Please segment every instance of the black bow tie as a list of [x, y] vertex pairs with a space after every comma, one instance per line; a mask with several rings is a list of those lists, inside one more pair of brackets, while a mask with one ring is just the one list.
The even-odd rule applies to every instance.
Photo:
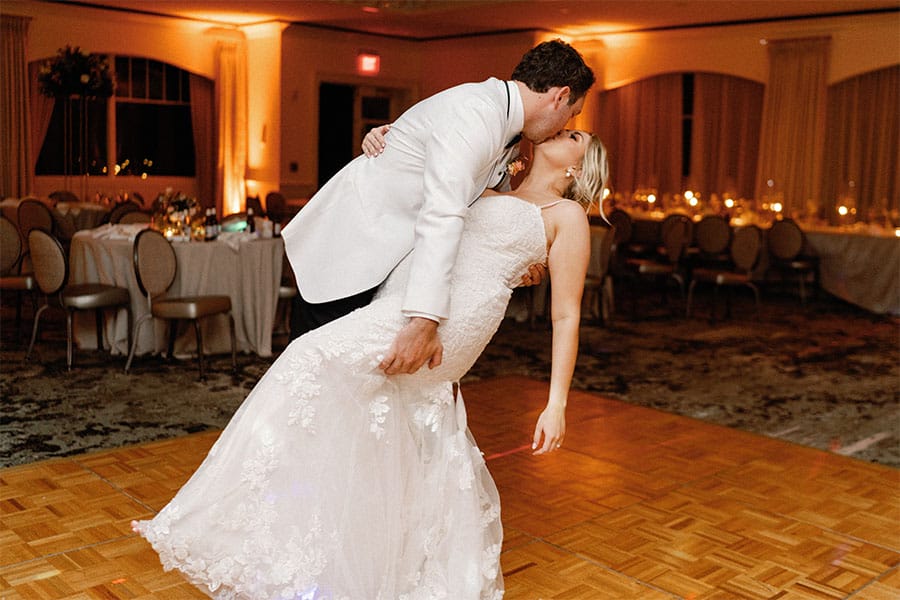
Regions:
[[505, 150], [507, 150], [511, 148], [515, 145], [519, 143], [522, 138], [521, 132], [520, 134], [518, 134], [505, 146]]

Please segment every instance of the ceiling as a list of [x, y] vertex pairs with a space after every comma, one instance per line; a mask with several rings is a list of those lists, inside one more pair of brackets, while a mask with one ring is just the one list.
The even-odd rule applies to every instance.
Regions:
[[81, 6], [108, 7], [147, 14], [156, 14], [242, 25], [276, 20], [309, 25], [420, 40], [519, 30], [540, 30], [575, 36], [582, 34], [690, 27], [721, 23], [750, 22], [875, 11], [898, 11], [897, 0], [297, 0], [119, 0], [96, 0], [73, 2], [61, 1]]

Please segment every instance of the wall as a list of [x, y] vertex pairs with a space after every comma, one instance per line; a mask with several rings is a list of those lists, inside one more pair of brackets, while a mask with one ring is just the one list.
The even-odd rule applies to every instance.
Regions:
[[765, 84], [768, 77], [767, 47], [760, 40], [829, 36], [833, 40], [828, 80], [830, 84], [862, 73], [900, 63], [900, 46], [897, 35], [900, 17], [894, 14], [828, 18], [741, 25], [580, 37], [573, 42], [584, 53], [601, 55], [606, 62], [597, 70], [603, 74], [599, 89], [612, 89], [651, 76], [670, 72], [701, 71], [735, 75]]
[[[244, 28], [248, 51], [248, 175], [259, 194], [281, 187], [292, 197], [305, 197], [315, 191], [317, 175], [318, 116], [318, 86], [321, 80], [408, 88], [413, 101], [460, 82], [481, 80], [489, 76], [507, 77], [524, 52], [538, 42], [555, 34], [513, 33], [418, 42], [298, 26], [268, 25]], [[758, 40], [830, 34], [833, 48], [828, 83], [900, 62], [897, 33], [900, 19], [892, 14], [611, 35], [584, 35], [568, 40], [580, 50], [599, 78], [595, 90], [614, 88], [656, 74], [677, 71], [707, 71], [738, 75], [761, 83], [767, 80], [767, 53]], [[81, 46], [86, 51], [127, 54], [158, 59], [210, 78], [215, 78], [214, 48], [217, 37], [208, 23], [24, 0], [3, 0], [2, 12], [32, 17], [27, 52], [30, 61], [50, 57], [65, 43]], [[193, 192], [191, 178], [91, 178], [91, 187], [106, 191], [137, 190], [149, 198], [168, 186]], [[376, 78], [359, 76], [354, 68], [358, 50], [372, 50], [380, 53], [382, 70]], [[598, 118], [595, 105], [589, 102], [575, 126], [591, 129]], [[34, 192], [43, 195], [61, 186], [61, 178], [40, 178]]]
[[282, 115], [281, 105], [282, 93], [281, 63], [282, 51], [282, 32], [288, 26], [280, 23], [270, 23], [242, 28], [247, 40], [248, 86], [247, 193], [264, 199], [268, 192], [280, 190], [280, 168]]
[[[293, 25], [286, 29], [282, 36], [281, 67], [281, 102], [282, 106], [280, 175], [282, 191], [290, 198], [307, 198], [317, 189], [318, 107], [318, 85], [324, 81], [411, 89], [413, 101], [420, 97], [419, 81], [422, 75], [421, 45], [415, 42]], [[381, 72], [375, 77], [360, 76], [356, 71], [356, 57], [360, 50], [374, 51], [381, 56]]]
[[531, 32], [486, 36], [477, 36], [425, 42], [421, 46], [422, 60], [424, 68], [422, 75], [422, 89], [423, 97], [428, 96], [447, 88], [464, 82], [481, 81], [491, 76], [507, 80], [523, 55], [538, 42], [537, 36]]

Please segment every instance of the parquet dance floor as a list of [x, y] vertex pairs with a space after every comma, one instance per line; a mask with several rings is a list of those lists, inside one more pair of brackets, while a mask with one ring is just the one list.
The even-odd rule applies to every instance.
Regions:
[[[530, 434], [546, 398], [546, 384], [524, 378], [511, 377], [463, 384], [470, 425], [501, 491], [505, 540], [502, 561], [508, 599], [787, 600], [838, 599], [881, 600], [900, 599], [900, 471], [579, 392], [570, 394], [567, 435], [562, 451], [543, 457], [530, 456]], [[150, 516], [167, 502], [204, 457], [218, 433], [204, 434], [0, 470], [0, 599], [172, 599], [205, 597], [172, 573], [164, 573], [149, 546], [129, 530], [129, 521]]]

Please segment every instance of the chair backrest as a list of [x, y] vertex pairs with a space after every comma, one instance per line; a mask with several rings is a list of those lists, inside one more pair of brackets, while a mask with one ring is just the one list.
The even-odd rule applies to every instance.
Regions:
[[269, 192], [266, 196], [266, 209], [268, 217], [274, 222], [282, 222], [286, 216], [286, 200], [283, 194], [279, 192]]
[[72, 192], [68, 190], [57, 190], [49, 194], [49, 198], [51, 198], [55, 203], [62, 202], [70, 202], [72, 203], [79, 202], [78, 196]]
[[6, 275], [13, 269], [18, 262], [22, 251], [22, 241], [15, 225], [7, 217], [0, 216], [0, 275]]
[[727, 251], [731, 240], [732, 232], [727, 220], [723, 217], [718, 215], [706, 215], [699, 221], [694, 229], [694, 234], [696, 243], [701, 252], [710, 255], [723, 253]]
[[731, 256], [735, 266], [738, 270], [749, 272], [753, 270], [759, 260], [763, 237], [760, 228], [754, 225], [748, 225], [735, 230], [731, 244]]
[[50, 208], [41, 201], [34, 199], [26, 199], [21, 201], [17, 209], [17, 217], [19, 230], [24, 240], [28, 240], [29, 232], [35, 229], [39, 229], [48, 233], [52, 233], [54, 221]]
[[134, 267], [137, 283], [143, 295], [153, 298], [166, 292], [174, 280], [177, 268], [177, 262], [175, 253], [170, 243], [161, 232], [150, 229], [145, 229], [136, 236], [133, 248], [133, 255]]
[[139, 211], [129, 211], [122, 215], [118, 220], [118, 224], [151, 223], [151, 215], [146, 212], [137, 210]]
[[608, 226], [600, 243], [597, 254], [597, 274], [601, 279], [608, 274], [611, 257], [613, 253], [613, 246], [616, 234], [615, 226]]
[[804, 234], [796, 222], [791, 219], [774, 221], [767, 233], [767, 243], [770, 254], [776, 259], [785, 260], [791, 260], [797, 257], [801, 252], [804, 246]]
[[109, 224], [118, 224], [123, 216], [128, 213], [142, 210], [141, 206], [135, 202], [128, 201], [117, 204], [109, 213]]
[[691, 242], [692, 222], [689, 217], [682, 215], [670, 215], [664, 222], [661, 228], [662, 242], [666, 250], [666, 257], [672, 263], [678, 263]]
[[631, 238], [632, 234], [633, 224], [630, 215], [622, 209], [614, 209], [608, 217], [609, 223], [613, 226], [615, 234], [614, 243], [616, 245], [622, 244], [628, 242]]
[[65, 286], [68, 276], [68, 265], [62, 245], [54, 236], [40, 229], [33, 229], [28, 235], [28, 242], [30, 250], [30, 255], [36, 281], [43, 294], [50, 296], [58, 292]]
[[266, 214], [263, 209], [260, 200], [258, 196], [247, 196], [246, 201], [246, 209], [253, 209], [255, 216], [262, 217]]

